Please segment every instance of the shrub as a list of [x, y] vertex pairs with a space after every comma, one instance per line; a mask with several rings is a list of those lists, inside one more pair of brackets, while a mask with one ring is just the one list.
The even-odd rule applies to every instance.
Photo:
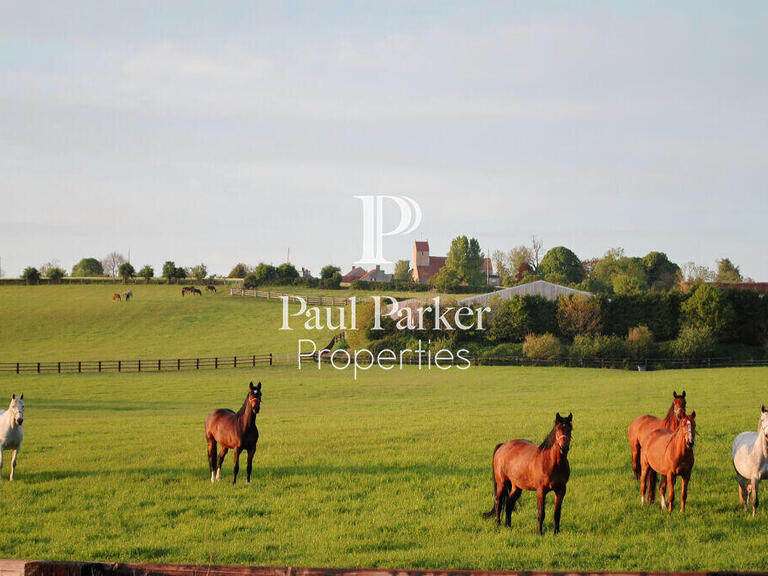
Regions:
[[73, 267], [71, 276], [76, 277], [96, 277], [104, 275], [102, 263], [97, 258], [83, 258]]
[[253, 289], [259, 287], [259, 280], [254, 273], [250, 273], [244, 278], [243, 283], [243, 287], [247, 289]]
[[48, 269], [46, 275], [49, 280], [54, 283], [58, 283], [66, 274], [62, 268], [58, 267], [53, 267]]
[[682, 294], [678, 293], [664, 293], [654, 292], [642, 295], [613, 296], [610, 301], [604, 299], [601, 303], [602, 314], [601, 318], [605, 333], [623, 336], [633, 327], [643, 325], [649, 328], [658, 341], [673, 340], [678, 334], [680, 322]]
[[715, 338], [725, 340], [734, 328], [736, 317], [733, 307], [720, 289], [710, 285], [702, 284], [697, 287], [690, 298], [682, 304], [683, 317], [685, 325], [700, 328], [705, 327], [710, 329]]
[[572, 358], [583, 360], [583, 359], [600, 358], [625, 358], [628, 354], [628, 348], [625, 340], [617, 336], [609, 336], [597, 334], [580, 334], [574, 337], [574, 341], [570, 350]]
[[596, 298], [592, 298], [579, 295], [558, 297], [557, 310], [558, 327], [561, 335], [572, 338], [578, 334], [591, 334], [599, 332], [601, 327], [601, 308], [600, 301]]
[[523, 345], [523, 354], [530, 359], [541, 359], [548, 360], [556, 358], [560, 356], [562, 349], [559, 339], [551, 333], [540, 335], [528, 334], [525, 338]]
[[716, 344], [716, 339], [711, 328], [707, 326], [686, 326], [681, 329], [680, 334], [674, 342], [672, 349], [675, 355], [680, 358], [703, 358], [711, 355], [715, 348]]
[[488, 342], [521, 342], [530, 331], [529, 320], [522, 298], [514, 298], [502, 301], [497, 297], [493, 297], [490, 302], [491, 312], [489, 319], [489, 324], [485, 335]]
[[627, 349], [631, 357], [635, 359], [648, 357], [651, 353], [653, 344], [653, 335], [647, 326], [640, 325], [629, 330], [627, 338]]

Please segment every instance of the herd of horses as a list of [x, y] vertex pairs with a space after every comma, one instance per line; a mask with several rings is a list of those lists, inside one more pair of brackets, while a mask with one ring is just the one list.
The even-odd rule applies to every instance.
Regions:
[[[501, 522], [502, 506], [505, 510], [505, 526], [511, 526], [511, 515], [523, 490], [537, 492], [538, 512], [537, 532], [541, 535], [545, 514], [545, 498], [550, 491], [555, 492], [554, 511], [554, 532], [559, 533], [562, 506], [570, 473], [568, 457], [572, 435], [573, 414], [562, 416], [557, 412], [553, 426], [546, 438], [538, 445], [526, 439], [517, 439], [498, 444], [493, 451], [492, 466], [494, 493], [493, 508], [482, 516]], [[638, 417], [629, 425], [628, 432], [633, 473], [640, 482], [641, 504], [654, 502], [657, 483], [662, 510], [673, 511], [675, 478], [681, 477], [681, 512], [685, 511], [688, 484], [693, 469], [696, 432], [696, 412], [686, 413], [686, 391], [679, 394], [673, 391], [673, 401], [665, 417], [660, 418], [647, 414]], [[256, 420], [262, 401], [262, 384], [250, 382], [245, 400], [239, 410], [217, 409], [210, 413], [205, 422], [207, 453], [211, 482], [220, 481], [223, 460], [230, 449], [234, 452], [233, 485], [237, 480], [241, 452], [247, 453], [247, 480], [250, 484], [253, 460], [259, 436]], [[741, 432], [732, 443], [732, 461], [737, 477], [740, 505], [746, 509], [751, 503], [752, 515], [756, 514], [759, 505], [758, 486], [761, 479], [768, 478], [768, 410], [762, 405], [757, 431]], [[14, 479], [17, 457], [23, 437], [23, 394], [17, 397], [13, 394], [8, 410], [0, 412], [0, 475], [2, 471], [3, 450], [13, 450], [10, 480]]]
[[[181, 291], [181, 295], [184, 296], [187, 294], [198, 295], [202, 295], [202, 291], [198, 288], [194, 286], [184, 286]], [[205, 285], [206, 292], [211, 292], [216, 293], [216, 288], [214, 284]]]
[[[127, 290], [122, 293], [122, 299], [126, 301], [129, 301], [133, 296], [133, 294], [131, 290]], [[121, 301], [121, 294], [119, 293], [114, 293], [112, 297], [112, 301]]]

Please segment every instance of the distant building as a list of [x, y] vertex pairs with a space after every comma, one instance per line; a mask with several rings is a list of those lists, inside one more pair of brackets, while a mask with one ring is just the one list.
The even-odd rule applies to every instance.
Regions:
[[741, 290], [756, 291], [762, 295], [768, 294], [768, 282], [732, 282], [727, 283], [723, 282], [712, 282], [711, 284], [722, 290]]
[[541, 280], [537, 280], [529, 283], [467, 298], [457, 302], [461, 306], [486, 305], [491, 298], [497, 297], [503, 300], [508, 300], [515, 297], [530, 296], [540, 296], [554, 302], [559, 296], [578, 295], [586, 297], [593, 297], [592, 293], [575, 289]]
[[[447, 258], [438, 256], [431, 256], [428, 241], [416, 241], [414, 244], [412, 264], [412, 277], [413, 281], [422, 284], [426, 283], [445, 266]], [[481, 264], [481, 271], [486, 275], [489, 285], [494, 286], [499, 284], [499, 277], [493, 273], [492, 263], [490, 258], [485, 258]]]
[[310, 270], [303, 267], [302, 266], [301, 273], [301, 277], [304, 279], [312, 278]]
[[391, 282], [393, 278], [393, 274], [385, 273], [378, 264], [375, 268], [369, 271], [359, 278], [360, 281], [369, 282]]
[[364, 268], [355, 266], [346, 274], [342, 278], [342, 282], [350, 283], [363, 277], [367, 273]]

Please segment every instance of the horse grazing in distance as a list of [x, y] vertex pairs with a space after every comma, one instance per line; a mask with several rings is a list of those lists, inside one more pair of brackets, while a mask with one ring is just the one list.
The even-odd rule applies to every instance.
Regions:
[[206, 291], [216, 293], [217, 291], [215, 285], [211, 284], [207, 284], [205, 287]]
[[570, 473], [570, 469], [567, 457], [570, 446], [572, 430], [572, 414], [562, 418], [557, 412], [554, 426], [543, 442], [539, 446], [527, 440], [518, 439], [497, 445], [493, 455], [494, 505], [491, 511], [484, 514], [485, 518], [495, 517], [497, 525], [500, 524], [501, 508], [506, 502], [506, 513], [505, 526], [511, 526], [511, 514], [523, 490], [536, 491], [538, 504], [538, 534], [542, 534], [542, 526], [545, 516], [545, 498], [549, 491], [555, 491], [554, 514], [554, 534], [559, 532], [562, 503], [566, 493], [566, 486]]
[[131, 290], [127, 290], [123, 292], [123, 297], [125, 301], [129, 301], [133, 295], [132, 291]]
[[[665, 428], [658, 428], [650, 433], [647, 437], [642, 451], [641, 492], [641, 502], [645, 502], [646, 478], [649, 472], [657, 472], [662, 476], [659, 485], [660, 502], [662, 510], [668, 507], [668, 512], [672, 512], [674, 497], [674, 486], [677, 476], [681, 476], [681, 512], [685, 512], [687, 496], [687, 487], [694, 464], [694, 450], [696, 430], [695, 421], [696, 414], [695, 410], [689, 415], [683, 416], [676, 431], [672, 431]], [[667, 488], [667, 504], [665, 500], [665, 488]]]
[[184, 296], [188, 293], [191, 293], [193, 289], [194, 288], [190, 286], [186, 286], [181, 288], [181, 295]]
[[121, 301], [121, 295], [118, 293], [114, 293], [112, 297], [112, 301]]
[[[247, 483], [250, 483], [253, 459], [259, 435], [255, 422], [256, 414], [260, 411], [261, 397], [261, 381], [255, 388], [250, 381], [248, 394], [238, 413], [228, 409], [219, 409], [212, 411], [206, 420], [205, 426], [206, 438], [208, 446], [208, 457], [211, 474], [211, 482], [220, 480], [222, 463], [229, 448], [234, 450], [234, 467], [233, 484], [235, 484], [239, 469], [239, 456], [244, 449], [247, 453]], [[221, 451], [216, 459], [217, 443], [221, 445]]]
[[202, 294], [201, 290], [196, 287], [190, 287], [190, 293], [194, 294], [195, 295], [202, 295]]
[[[658, 428], [664, 428], [670, 430], [677, 430], [682, 417], [685, 416], [686, 404], [686, 393], [683, 389], [683, 393], [679, 395], [673, 391], [673, 402], [664, 418], [660, 418], [647, 414], [639, 417], [630, 424], [628, 431], [629, 442], [632, 455], [632, 467], [636, 479], [640, 479], [641, 473], [641, 452], [645, 439], [649, 433]], [[653, 489], [650, 494], [650, 501], [653, 502]], [[653, 477], [654, 487], [655, 489], [655, 477]]]
[[742, 432], [734, 440], [732, 446], [732, 462], [737, 474], [737, 479], [739, 486], [739, 497], [741, 506], [747, 509], [751, 494], [753, 517], [756, 513], [759, 504], [758, 493], [759, 480], [768, 478], [768, 411], [763, 404], [761, 408], [761, 413], [757, 431]]
[[23, 438], [23, 411], [24, 407], [23, 394], [18, 398], [13, 394], [8, 410], [4, 411], [0, 410], [0, 480], [2, 480], [3, 451], [8, 450], [12, 450], [12, 459], [10, 476], [9, 480], [13, 481], [17, 462], [17, 456], [21, 446]]

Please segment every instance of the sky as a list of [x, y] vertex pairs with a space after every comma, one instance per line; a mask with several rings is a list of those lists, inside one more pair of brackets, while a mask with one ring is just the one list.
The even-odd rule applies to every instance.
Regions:
[[[55, 259], [68, 270], [81, 258], [121, 251], [137, 267], [152, 264], [158, 274], [166, 259], [186, 267], [205, 262], [210, 272], [226, 275], [236, 262], [279, 264], [287, 260], [316, 274], [329, 262], [347, 271], [362, 255], [362, 195], [406, 195], [420, 203], [424, 219], [414, 233], [385, 239], [385, 257], [410, 259], [413, 240], [429, 240], [433, 255], [445, 255], [453, 236], [476, 236], [485, 251], [507, 250], [538, 235], [546, 249], [565, 244], [584, 260], [621, 246], [629, 256], [660, 250], [680, 264], [690, 261], [714, 267], [716, 259], [730, 257], [747, 277], [768, 281], [765, 222], [768, 193], [768, 2], [269, 2], [0, 2], [0, 266], [8, 277]], [[389, 209], [385, 227], [394, 228], [397, 216]]]

